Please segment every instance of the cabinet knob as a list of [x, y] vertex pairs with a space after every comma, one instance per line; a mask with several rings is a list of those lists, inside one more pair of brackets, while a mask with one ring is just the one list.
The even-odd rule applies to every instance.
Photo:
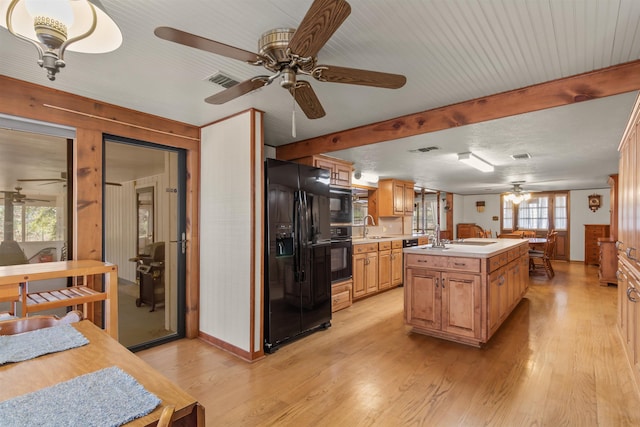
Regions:
[[636, 251], [636, 248], [630, 247], [628, 248], [627, 248], [625, 252], [628, 259], [629, 259], [636, 262], [640, 261], [640, 260], [631, 255], [631, 253]]
[[633, 292], [638, 293], [638, 291], [633, 287], [629, 286], [626, 292], [628, 300], [635, 303], [635, 302], [639, 301], [630, 295]]

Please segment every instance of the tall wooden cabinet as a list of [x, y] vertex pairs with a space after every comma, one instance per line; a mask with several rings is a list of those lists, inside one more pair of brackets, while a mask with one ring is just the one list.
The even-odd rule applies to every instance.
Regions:
[[635, 106], [619, 147], [620, 157], [618, 184], [618, 204], [617, 245], [619, 250], [618, 255], [618, 322], [627, 355], [633, 370], [634, 380], [640, 385], [640, 242], [640, 222], [638, 218], [640, 214], [640, 174], [637, 167], [640, 162], [640, 153], [638, 137], [638, 129], [640, 125], [640, 102], [637, 98]]
[[585, 249], [584, 264], [594, 264], [596, 265], [600, 263], [600, 249], [598, 245], [598, 239], [609, 237], [610, 225], [606, 224], [585, 224]]

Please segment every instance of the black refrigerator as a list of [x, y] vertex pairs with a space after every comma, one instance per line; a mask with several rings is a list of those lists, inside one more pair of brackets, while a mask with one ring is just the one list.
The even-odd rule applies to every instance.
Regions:
[[286, 343], [315, 331], [328, 328], [331, 320], [331, 265], [330, 254], [329, 171], [300, 164], [267, 158], [265, 162], [265, 207], [265, 290], [264, 349], [270, 354]]

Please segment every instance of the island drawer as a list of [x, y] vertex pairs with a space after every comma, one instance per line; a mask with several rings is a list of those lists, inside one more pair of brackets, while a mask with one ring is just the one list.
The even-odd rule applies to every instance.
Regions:
[[380, 242], [379, 245], [379, 250], [390, 250], [392, 246], [391, 241], [387, 241], [385, 242]]
[[507, 264], [508, 262], [508, 254], [505, 252], [489, 258], [489, 271], [493, 271]]
[[355, 254], [359, 254], [371, 252], [377, 252], [378, 250], [378, 243], [370, 243], [366, 244], [363, 244], [353, 245], [353, 253]]
[[468, 258], [448, 257], [448, 261], [447, 268], [458, 271], [476, 272], [480, 272], [480, 259], [476, 258]]
[[518, 248], [513, 248], [515, 249], [510, 249], [507, 254], [508, 262], [510, 262], [516, 259], [520, 256], [520, 249]]
[[431, 268], [448, 268], [448, 257], [444, 256], [434, 256], [415, 254], [407, 253], [409, 254], [405, 254], [406, 266], [408, 267]]

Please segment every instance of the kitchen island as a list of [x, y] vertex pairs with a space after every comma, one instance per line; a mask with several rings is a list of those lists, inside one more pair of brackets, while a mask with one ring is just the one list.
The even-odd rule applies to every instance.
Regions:
[[528, 241], [524, 239], [478, 239], [449, 242], [442, 247], [424, 245], [404, 249], [404, 278], [405, 294], [404, 303], [405, 321], [415, 332], [479, 347], [488, 341], [521, 300], [528, 288]]

